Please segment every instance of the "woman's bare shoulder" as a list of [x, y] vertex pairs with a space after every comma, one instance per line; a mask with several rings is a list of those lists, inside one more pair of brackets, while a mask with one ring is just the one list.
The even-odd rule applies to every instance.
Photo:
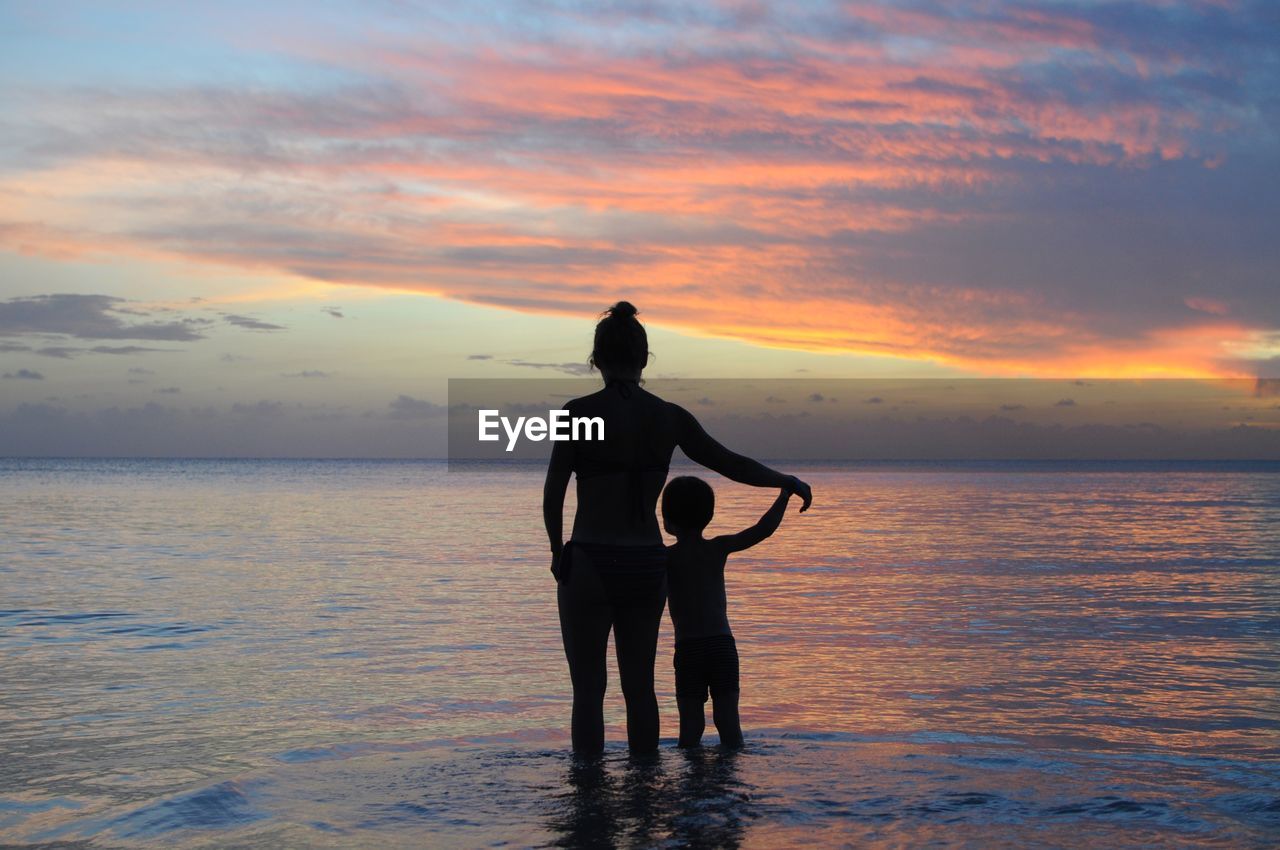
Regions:
[[585, 406], [589, 406], [597, 402], [601, 399], [603, 393], [603, 389], [591, 393], [571, 399], [562, 405], [564, 409], [579, 409]]
[[685, 434], [689, 429], [699, 427], [696, 417], [685, 408], [677, 403], [663, 400], [664, 411], [668, 420], [678, 433]]
[[641, 396], [650, 404], [672, 415], [687, 415], [687, 412], [679, 404], [667, 400], [642, 387], [640, 389]]

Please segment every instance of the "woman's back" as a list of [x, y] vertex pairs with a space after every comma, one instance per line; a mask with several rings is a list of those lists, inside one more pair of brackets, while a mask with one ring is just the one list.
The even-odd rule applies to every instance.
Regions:
[[573, 441], [571, 465], [577, 479], [577, 506], [571, 538], [578, 541], [619, 544], [649, 544], [662, 542], [656, 515], [656, 502], [666, 479], [669, 462], [679, 438], [680, 409], [642, 389], [636, 382], [614, 380], [598, 392], [574, 400], [566, 406], [574, 417], [599, 417], [604, 421], [603, 440]]

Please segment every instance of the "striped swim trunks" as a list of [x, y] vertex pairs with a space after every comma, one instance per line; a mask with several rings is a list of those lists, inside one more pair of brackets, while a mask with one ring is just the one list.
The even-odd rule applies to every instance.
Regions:
[[710, 636], [684, 639], [675, 644], [674, 661], [677, 698], [695, 698], [705, 702], [709, 692], [711, 697], [739, 691], [739, 658], [734, 637], [730, 635]]

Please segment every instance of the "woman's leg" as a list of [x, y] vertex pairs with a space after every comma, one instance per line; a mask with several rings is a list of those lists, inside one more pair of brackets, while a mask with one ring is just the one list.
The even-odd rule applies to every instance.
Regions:
[[627, 716], [628, 744], [632, 753], [649, 753], [657, 750], [659, 735], [659, 711], [654, 689], [654, 672], [658, 631], [665, 604], [665, 581], [661, 593], [635, 604], [615, 609], [615, 642], [622, 688], [626, 702]]
[[604, 746], [603, 702], [607, 680], [606, 657], [608, 637], [612, 621], [612, 608], [604, 601], [599, 578], [587, 559], [575, 553], [575, 561], [568, 584], [558, 585], [557, 597], [563, 642], [573, 687], [572, 744], [575, 753], [589, 755], [601, 752]]

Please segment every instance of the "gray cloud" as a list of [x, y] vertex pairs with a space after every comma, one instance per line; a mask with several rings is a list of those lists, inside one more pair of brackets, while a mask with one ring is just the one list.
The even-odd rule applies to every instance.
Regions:
[[8, 379], [39, 380], [43, 380], [45, 376], [41, 373], [36, 371], [23, 368], [11, 373], [7, 372], [3, 374], [3, 378]]
[[282, 373], [281, 377], [292, 378], [302, 378], [306, 379], [315, 378], [323, 379], [332, 377], [332, 373], [319, 370], [303, 370], [295, 373]]
[[239, 403], [232, 404], [232, 412], [236, 414], [258, 417], [276, 417], [282, 415], [286, 410], [282, 401], [261, 400], [253, 404]]
[[128, 303], [124, 299], [103, 295], [53, 294], [32, 297], [14, 298], [0, 303], [0, 336], [56, 334], [82, 339], [121, 339], [191, 341], [203, 338], [202, 329], [208, 324], [207, 320], [195, 319], [161, 322], [130, 323], [121, 319], [119, 314], [140, 315], [137, 311], [131, 311], [123, 306]]
[[165, 349], [137, 346], [95, 346], [88, 350], [92, 353], [124, 356], [145, 353], [164, 351], [172, 351], [175, 349]]
[[579, 362], [564, 362], [556, 363], [528, 361], [521, 359], [511, 359], [502, 361], [510, 365], [554, 371], [577, 376], [583, 376], [591, 373], [591, 368], [588, 364]]
[[581, 248], [567, 248], [551, 246], [468, 246], [446, 249], [440, 253], [441, 258], [451, 262], [477, 266], [495, 265], [501, 267], [547, 265], [557, 267], [590, 266], [610, 266], [625, 262], [629, 264], [646, 264], [658, 259], [648, 254], [630, 254], [619, 249]]
[[283, 326], [236, 314], [224, 314], [223, 317], [226, 322], [235, 326], [250, 330], [261, 331], [274, 331], [283, 330], [287, 329]]
[[[983, 312], [1012, 319], [1047, 308], [1087, 316], [1089, 333], [1117, 340], [1156, 327], [1187, 326], [1204, 318], [1186, 304], [1205, 297], [1221, 304], [1228, 318], [1265, 326], [1280, 325], [1280, 300], [1273, 297], [1280, 247], [1269, 224], [1280, 218], [1280, 149], [1235, 154], [1215, 169], [1187, 161], [1156, 162], [1132, 170], [1094, 165], [1013, 161], [997, 165], [998, 185], [983, 187], [925, 187], [878, 191], [873, 202], [900, 204], [945, 215], [946, 219], [890, 231], [846, 231], [815, 237], [812, 247], [829, 273], [860, 274], [863, 284], [849, 289], [863, 298], [919, 298], [925, 310], [925, 299], [949, 292], [984, 291], [995, 297], [982, 301]], [[884, 289], [904, 279], [920, 283], [919, 294]], [[1046, 341], [1028, 340], [1028, 346], [1043, 347]]]
[[394, 400], [389, 403], [390, 412], [388, 416], [393, 419], [405, 420], [422, 419], [442, 416], [447, 412], [447, 408], [443, 405], [401, 394]]
[[53, 346], [36, 349], [33, 352], [38, 355], [43, 356], [61, 359], [69, 359], [76, 355], [85, 351], [86, 349], [74, 347]]
[[176, 350], [129, 345], [131, 346], [96, 346], [87, 348], [83, 347], [55, 346], [44, 347], [34, 350], [35, 354], [54, 358], [67, 359], [85, 354], [126, 355]]

